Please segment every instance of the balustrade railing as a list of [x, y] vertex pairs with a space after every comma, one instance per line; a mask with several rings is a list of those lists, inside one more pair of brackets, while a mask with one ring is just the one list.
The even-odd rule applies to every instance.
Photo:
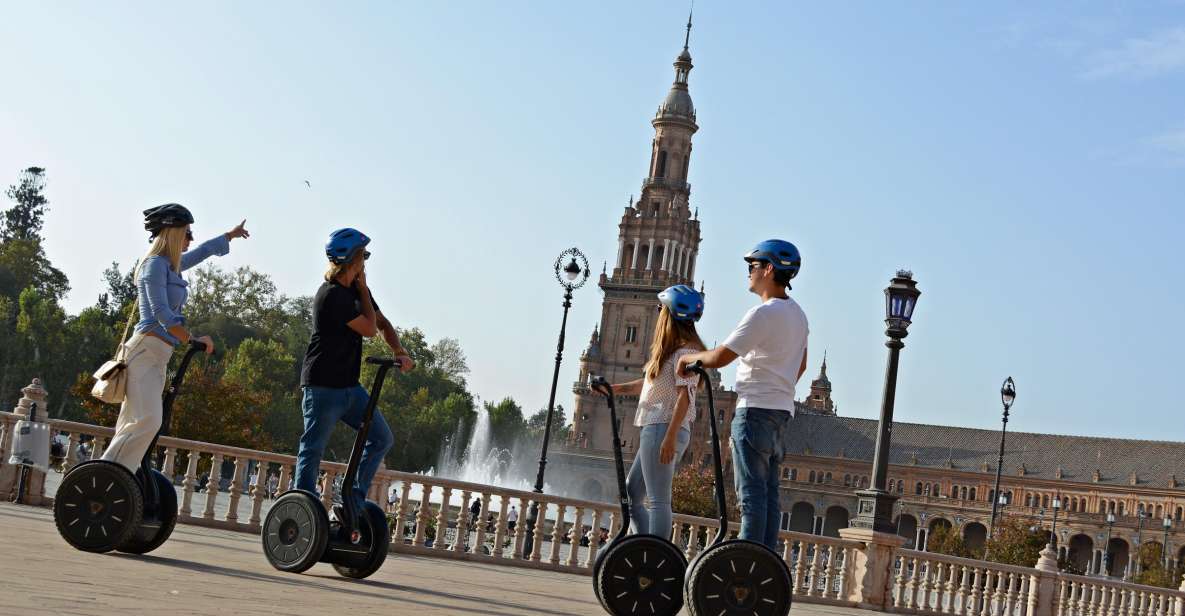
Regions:
[[[875, 563], [870, 560], [875, 553], [865, 542], [782, 531], [779, 551], [791, 571], [795, 601], [873, 607], [902, 613], [965, 616], [1185, 616], [1185, 592], [897, 548]], [[582, 500], [381, 469], [371, 487], [369, 499], [385, 505], [392, 531], [392, 551], [586, 574], [622, 523], [619, 504]], [[291, 456], [162, 436], [157, 453], [163, 453], [162, 472], [172, 478], [178, 492], [179, 522], [256, 533], [276, 494], [289, 488], [296, 470]], [[69, 435], [65, 455], [54, 461], [63, 473], [81, 461], [99, 458], [114, 431], [107, 427], [50, 419], [54, 433]], [[674, 514], [670, 537], [691, 561], [703, 551], [717, 532], [718, 520]], [[0, 481], [13, 473], [7, 461], [16, 415], [0, 412]], [[345, 472], [345, 464], [324, 462], [320, 489], [327, 508], [334, 501], [336, 478]], [[531, 552], [523, 555], [526, 513], [535, 501], [540, 513]], [[865, 581], [878, 565], [887, 577], [882, 594]], [[52, 497], [62, 474], [52, 471], [46, 479], [46, 496]], [[734, 537], [739, 524], [729, 524]]]

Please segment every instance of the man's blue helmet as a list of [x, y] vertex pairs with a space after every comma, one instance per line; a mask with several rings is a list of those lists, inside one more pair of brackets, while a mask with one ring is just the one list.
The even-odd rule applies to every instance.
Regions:
[[695, 322], [702, 318], [704, 307], [703, 296], [689, 285], [680, 284], [668, 288], [658, 294], [658, 298], [662, 305], [666, 307], [676, 321]]
[[325, 248], [326, 256], [332, 263], [340, 265], [348, 263], [354, 258], [359, 251], [364, 249], [370, 243], [370, 238], [356, 229], [350, 228], [343, 228], [332, 232]]
[[790, 278], [794, 278], [799, 271], [801, 264], [801, 257], [797, 248], [792, 243], [782, 240], [772, 239], [761, 242], [745, 256], [744, 260], [750, 262], [759, 260], [771, 263], [776, 270], [790, 272]]

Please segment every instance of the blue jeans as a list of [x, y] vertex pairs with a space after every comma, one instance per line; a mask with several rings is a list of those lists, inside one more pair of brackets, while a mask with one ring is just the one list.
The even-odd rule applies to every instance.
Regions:
[[[315, 493], [319, 468], [324, 448], [333, 429], [339, 419], [357, 431], [361, 426], [369, 397], [366, 391], [360, 384], [347, 388], [334, 388], [307, 386], [303, 388], [302, 408], [304, 421], [304, 430], [298, 448], [294, 488]], [[352, 494], [356, 508], [360, 511], [370, 485], [386, 453], [393, 444], [393, 436], [382, 414], [376, 408], [360, 462]]]
[[731, 426], [731, 443], [734, 466], [735, 485], [741, 511], [741, 524], [739, 538], [764, 544], [776, 550], [780, 516], [779, 493], [780, 465], [784, 452], [783, 438], [791, 417], [788, 411], [754, 408], [738, 408]]
[[[672, 525], [672, 486], [675, 467], [689, 444], [691, 431], [681, 428], [676, 436], [676, 454], [671, 464], [662, 464], [659, 460], [661, 445], [670, 424], [662, 423], [643, 426], [636, 455], [627, 476], [626, 485], [630, 500], [631, 531], [636, 534], [656, 534], [666, 539], [670, 537]], [[648, 505], [643, 507], [644, 499], [648, 501]]]

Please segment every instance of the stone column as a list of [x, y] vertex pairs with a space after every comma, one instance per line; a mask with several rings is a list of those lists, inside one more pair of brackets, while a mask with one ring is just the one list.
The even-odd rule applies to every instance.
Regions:
[[894, 553], [907, 541], [903, 537], [890, 533], [878, 533], [870, 529], [854, 528], [839, 529], [840, 536], [844, 539], [863, 542], [862, 549], [851, 550], [850, 574], [852, 582], [850, 586], [845, 584], [846, 600], [856, 602], [858, 607], [886, 612], [892, 605], [890, 586], [894, 568]]
[[631, 263], [630, 268], [636, 270], [637, 266], [638, 254], [640, 247], [640, 237], [635, 237], [633, 241], [633, 250]]
[[648, 246], [648, 254], [646, 263], [645, 268], [648, 271], [652, 269], [654, 250], [654, 246], [655, 242], [654, 238], [650, 238]]
[[1056, 613], [1057, 571], [1057, 556], [1055, 551], [1047, 546], [1042, 552], [1036, 565], [1034, 575], [1031, 581], [1028, 616], [1049, 616]]
[[[44, 423], [48, 417], [47, 393], [39, 378], [34, 378], [31, 384], [21, 389], [22, 395], [12, 412], [17, 416], [16, 421], [29, 420], [35, 408], [34, 422]], [[27, 471], [23, 504], [42, 506], [50, 502], [44, 495], [45, 471], [37, 468], [31, 468]], [[18, 487], [23, 466], [9, 463], [9, 459], [0, 460], [0, 496], [10, 501]], [[16, 422], [9, 425], [10, 434], [5, 437], [8, 442], [6, 457], [14, 452], [19, 436], [16, 432]], [[33, 427], [33, 429], [49, 431], [48, 424]], [[37, 452], [48, 458], [49, 451]], [[47, 448], [52, 444], [46, 443]]]
[[695, 264], [695, 260], [698, 255], [698, 250], [693, 251], [689, 259], [689, 266], [687, 278], [694, 280]]
[[668, 265], [672, 262], [671, 257], [672, 247], [670, 239], [663, 239], [663, 245], [664, 251], [662, 259], [658, 268], [665, 271], [670, 269]]
[[622, 263], [624, 252], [625, 241], [623, 237], [619, 237], [618, 245], [618, 249], [616, 263], [616, 268], [623, 268], [624, 264]]

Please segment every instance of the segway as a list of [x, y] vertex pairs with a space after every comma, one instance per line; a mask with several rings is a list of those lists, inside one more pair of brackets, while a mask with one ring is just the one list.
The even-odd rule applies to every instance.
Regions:
[[171, 479], [152, 467], [151, 457], [160, 435], [167, 435], [170, 424], [172, 407], [179, 394], [185, 373], [194, 355], [207, 349], [204, 343], [192, 340], [163, 396], [161, 426], [144, 455], [140, 467], [133, 476], [121, 463], [102, 460], [85, 461], [72, 468], [64, 477], [58, 489], [54, 504], [54, 517], [59, 533], [71, 546], [84, 551], [102, 553], [113, 551], [141, 554], [153, 551], [167, 540], [175, 527], [178, 512], [176, 493]]
[[706, 385], [712, 439], [716, 497], [720, 527], [711, 544], [691, 563], [684, 585], [684, 599], [692, 616], [726, 616], [730, 615], [761, 616], [783, 616], [789, 614], [792, 601], [792, 584], [789, 568], [780, 556], [763, 544], [742, 539], [728, 540], [728, 520], [716, 417], [710, 379], [701, 362], [696, 362], [687, 369], [700, 375]]
[[263, 550], [270, 564], [278, 570], [297, 573], [305, 571], [318, 562], [331, 563], [340, 575], [361, 580], [375, 573], [386, 559], [390, 542], [390, 535], [385, 514], [377, 504], [366, 500], [361, 511], [356, 511], [352, 493], [359, 465], [385, 375], [391, 367], [400, 365], [398, 361], [384, 358], [368, 357], [365, 362], [379, 365], [362, 421], [353, 445], [342, 484], [343, 502], [341, 519], [331, 522], [318, 494], [297, 489], [287, 491], [278, 498], [266, 516], [261, 533]]
[[681, 589], [687, 562], [683, 552], [667, 539], [653, 534], [628, 534], [630, 523], [630, 499], [626, 488], [624, 465], [612, 387], [600, 375], [591, 379], [591, 387], [606, 397], [610, 411], [616, 472], [621, 506], [621, 528], [606, 549], [599, 554], [593, 569], [594, 592], [604, 609], [615, 616], [642, 614], [664, 616], [673, 616], [679, 612], [683, 604]]

